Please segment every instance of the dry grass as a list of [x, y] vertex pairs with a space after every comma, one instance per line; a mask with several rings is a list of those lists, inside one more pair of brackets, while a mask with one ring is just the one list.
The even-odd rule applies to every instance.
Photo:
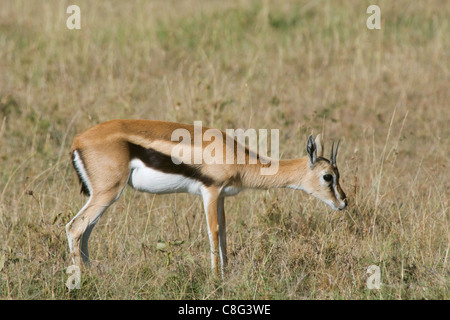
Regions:
[[[382, 11], [382, 30], [372, 32], [365, 27], [367, 2], [363, 1], [195, 1], [77, 1], [82, 13], [82, 30], [70, 31], [65, 27], [67, 1], [2, 1], [0, 13], [0, 297], [18, 299], [221, 299], [449, 299], [449, 208], [450, 84], [449, 1], [377, 1]], [[65, 286], [69, 261], [64, 226], [86, 201], [82, 196], [67, 154], [74, 135], [97, 123], [114, 118], [149, 118], [192, 123], [196, 119], [213, 128], [279, 128], [282, 158], [303, 156], [307, 134], [324, 130], [328, 149], [331, 139], [344, 139], [338, 159], [344, 189], [350, 198], [350, 208], [339, 214], [304, 194], [290, 190], [250, 191], [226, 200], [230, 264], [226, 279], [219, 283], [210, 275], [209, 248], [200, 199], [189, 195], [152, 196], [127, 189], [120, 200], [102, 217], [89, 242], [95, 266], [82, 272], [82, 289], [69, 292]], [[372, 264], [381, 267], [381, 290], [368, 290], [366, 269]], [[168, 244], [165, 251], [155, 250], [158, 241]]]

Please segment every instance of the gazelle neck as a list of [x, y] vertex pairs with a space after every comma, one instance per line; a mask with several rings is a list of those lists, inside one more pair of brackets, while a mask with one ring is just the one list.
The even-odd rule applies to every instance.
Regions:
[[283, 188], [290, 187], [294, 185], [300, 189], [308, 169], [308, 160], [306, 156], [301, 158], [282, 160], [278, 160], [278, 170], [275, 174], [269, 175], [262, 175], [260, 170], [262, 165], [258, 161], [258, 165], [248, 165], [241, 167], [241, 172], [242, 186], [245, 188], [267, 189], [272, 188]]

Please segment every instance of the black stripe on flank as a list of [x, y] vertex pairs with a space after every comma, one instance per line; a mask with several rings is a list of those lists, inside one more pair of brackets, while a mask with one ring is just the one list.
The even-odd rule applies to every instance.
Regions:
[[200, 169], [192, 165], [187, 164], [183, 163], [177, 164], [173, 163], [171, 156], [162, 153], [150, 148], [148, 149], [141, 146], [135, 144], [129, 143], [130, 157], [132, 159], [139, 159], [148, 167], [165, 173], [182, 175], [183, 176], [200, 181], [206, 186], [208, 187], [214, 184], [214, 180], [211, 178], [201, 173]]
[[72, 159], [72, 163], [75, 170], [77, 174], [81, 188], [80, 193], [87, 196], [90, 196], [90, 192], [88, 187], [82, 178], [81, 173], [77, 167], [75, 161], [75, 151], [77, 152], [83, 166], [84, 164], [84, 160], [81, 151], [78, 149], [77, 149], [73, 151], [71, 155]]

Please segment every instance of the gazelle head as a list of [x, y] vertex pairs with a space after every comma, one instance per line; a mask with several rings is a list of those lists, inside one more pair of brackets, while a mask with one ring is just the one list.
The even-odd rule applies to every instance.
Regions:
[[345, 194], [341, 188], [339, 182], [339, 173], [336, 162], [336, 159], [339, 146], [339, 141], [334, 151], [334, 141], [331, 150], [330, 160], [323, 157], [323, 144], [321, 140], [321, 135], [319, 134], [314, 141], [313, 135], [309, 136], [307, 143], [308, 165], [303, 189], [308, 193], [323, 201], [335, 210], [342, 210], [346, 208], [347, 204], [347, 199]]

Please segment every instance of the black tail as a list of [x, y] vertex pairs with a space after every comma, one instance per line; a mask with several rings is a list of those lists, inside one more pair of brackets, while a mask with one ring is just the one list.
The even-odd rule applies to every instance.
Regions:
[[84, 162], [82, 158], [82, 154], [81, 154], [80, 150], [74, 150], [73, 152], [72, 150], [71, 157], [73, 166], [77, 174], [79, 182], [81, 186], [81, 188], [80, 193], [87, 196], [90, 196], [90, 192], [88, 187], [86, 183], [82, 178], [82, 175], [79, 168], [78, 169], [77, 164], [75, 161], [75, 151], [76, 151], [81, 160], [82, 164]]

